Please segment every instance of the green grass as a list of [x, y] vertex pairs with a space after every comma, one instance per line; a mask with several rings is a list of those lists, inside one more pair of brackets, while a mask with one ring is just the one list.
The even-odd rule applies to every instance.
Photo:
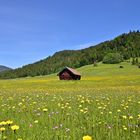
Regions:
[[[78, 69], [82, 75], [82, 79], [79, 81], [60, 81], [56, 74], [42, 77], [39, 77], [8, 80], [0, 80], [0, 122], [10, 120], [14, 121], [12, 125], [17, 124], [20, 128], [14, 134], [9, 125], [4, 125], [0, 124], [0, 128], [3, 127], [7, 129], [3, 133], [0, 131], [0, 140], [7, 136], [7, 140], [17, 140], [19, 137], [23, 140], [82, 140], [82, 137], [89, 134], [94, 140], [140, 140], [140, 69], [136, 66], [132, 66], [130, 63], [124, 62], [120, 64], [105, 64], [99, 63], [97, 67], [93, 67], [92, 65], [85, 66]], [[124, 68], [120, 69], [121, 64]], [[45, 111], [42, 109], [48, 109]]]

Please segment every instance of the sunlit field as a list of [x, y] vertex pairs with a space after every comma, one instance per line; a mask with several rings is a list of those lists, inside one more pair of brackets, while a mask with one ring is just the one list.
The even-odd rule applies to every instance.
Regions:
[[[107, 140], [140, 140], [140, 68], [133, 66], [129, 63], [123, 62], [124, 63], [111, 65], [99, 63], [97, 67], [90, 65], [79, 68], [78, 70], [82, 75], [82, 79], [79, 81], [60, 81], [56, 74], [42, 77], [27, 78], [23, 79], [5, 80], [0, 80], [0, 140], [83, 140], [83, 137], [88, 135], [89, 137], [85, 137], [84, 140]], [[118, 68], [121, 64], [124, 68]]]

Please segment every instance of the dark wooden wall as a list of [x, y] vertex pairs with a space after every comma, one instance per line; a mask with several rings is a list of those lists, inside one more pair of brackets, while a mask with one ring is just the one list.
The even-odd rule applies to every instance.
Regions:
[[72, 74], [72, 73], [67, 70], [64, 70], [66, 71], [62, 71], [64, 72], [60, 74], [59, 77], [60, 80], [80, 80], [81, 78], [81, 76]]

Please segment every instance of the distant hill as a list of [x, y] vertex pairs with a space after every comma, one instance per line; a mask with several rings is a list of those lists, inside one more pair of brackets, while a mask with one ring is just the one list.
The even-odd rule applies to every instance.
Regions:
[[7, 70], [11, 70], [11, 68], [4, 66], [0, 65], [0, 72], [7, 71]]
[[95, 61], [102, 61], [104, 56], [108, 53], [117, 52], [121, 54], [123, 56], [124, 60], [127, 59], [129, 59], [131, 57], [140, 57], [140, 33], [139, 31], [135, 31], [131, 32], [131, 30], [129, 33], [125, 33], [119, 36], [112, 40], [103, 42], [97, 45], [88, 47], [88, 48], [83, 49], [79, 50], [66, 50], [58, 52], [57, 52], [52, 56], [50, 56], [43, 60], [41, 60], [32, 64], [27, 65], [17, 69], [4, 72], [0, 73], [0, 78], [6, 79], [9, 78], [14, 78], [32, 76], [46, 75], [60, 71], [64, 66], [72, 67], [74, 68], [78, 68], [85, 65], [91, 64]]

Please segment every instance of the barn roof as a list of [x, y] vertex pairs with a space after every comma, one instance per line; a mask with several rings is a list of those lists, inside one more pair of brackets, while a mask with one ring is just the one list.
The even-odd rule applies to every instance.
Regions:
[[65, 67], [65, 68], [57, 74], [60, 75], [66, 68], [68, 70], [75, 75], [77, 75], [81, 76], [81, 74], [77, 71], [74, 69], [69, 67]]

